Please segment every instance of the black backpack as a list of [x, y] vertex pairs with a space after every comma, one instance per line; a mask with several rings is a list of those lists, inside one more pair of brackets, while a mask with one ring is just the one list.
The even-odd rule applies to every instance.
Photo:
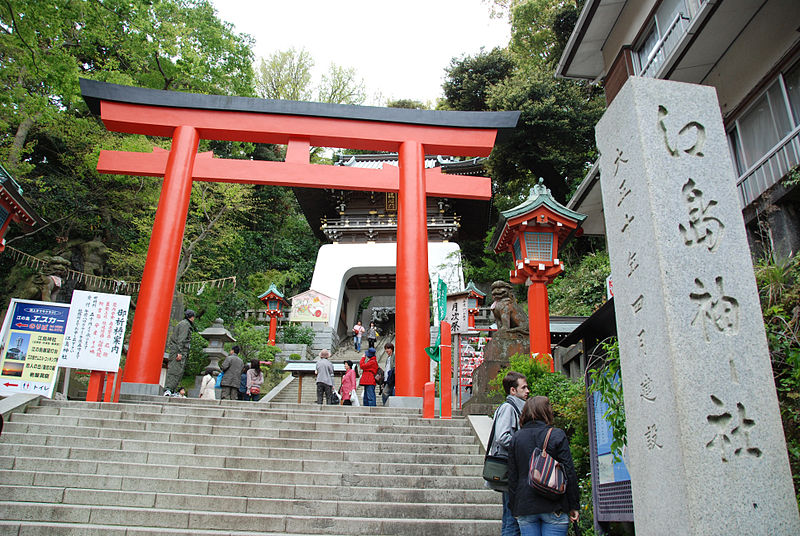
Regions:
[[385, 373], [383, 369], [379, 367], [375, 374], [374, 375], [374, 380], [375, 378], [376, 385], [382, 385], [384, 382], [385, 377]]

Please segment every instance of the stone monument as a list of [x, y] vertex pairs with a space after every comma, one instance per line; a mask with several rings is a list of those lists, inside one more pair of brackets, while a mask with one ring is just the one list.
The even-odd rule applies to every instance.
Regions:
[[489, 389], [488, 384], [504, 368], [508, 366], [510, 356], [516, 354], [530, 355], [530, 346], [527, 314], [521, 308], [517, 303], [512, 292], [513, 287], [509, 282], [500, 280], [492, 284], [491, 291], [494, 301], [491, 307], [497, 326], [497, 331], [491, 334], [491, 339], [484, 348], [484, 362], [473, 371], [473, 395], [464, 405], [464, 410], [469, 413], [476, 414], [486, 414], [492, 411], [498, 402], [489, 399], [487, 395]]
[[630, 77], [597, 126], [603, 202], [613, 280], [620, 347], [636, 532], [647, 535], [764, 534], [800, 534], [800, 525], [756, 286], [730, 155], [714, 88], [646, 78]]

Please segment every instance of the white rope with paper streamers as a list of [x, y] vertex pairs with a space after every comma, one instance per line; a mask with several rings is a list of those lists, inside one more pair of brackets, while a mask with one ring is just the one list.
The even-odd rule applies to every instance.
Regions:
[[[141, 285], [140, 281], [133, 282], [103, 277], [67, 269], [63, 279], [79, 283], [83, 282], [88, 286], [115, 294], [135, 294], [139, 292]], [[190, 282], [179, 282], [176, 289], [182, 293], [195, 292], [199, 296], [207, 287], [222, 288], [229, 284], [235, 289], [237, 283], [235, 275], [222, 278]], [[40, 270], [49, 264], [44, 260], [30, 255], [10, 246], [6, 246], [5, 251], [18, 263], [36, 270]]]

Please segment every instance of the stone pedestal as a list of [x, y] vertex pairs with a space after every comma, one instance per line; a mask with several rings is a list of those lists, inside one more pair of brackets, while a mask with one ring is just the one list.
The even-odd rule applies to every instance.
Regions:
[[530, 349], [529, 337], [527, 332], [502, 330], [495, 333], [484, 349], [484, 362], [473, 371], [473, 396], [463, 405], [464, 414], [487, 414], [492, 412], [494, 408], [500, 401], [492, 401], [487, 395], [489, 388], [489, 383], [504, 368], [508, 367], [510, 356], [516, 354], [529, 355]]
[[800, 525], [756, 286], [727, 141], [714, 88], [631, 76], [596, 128], [604, 212], [615, 293], [615, 308], [619, 336], [636, 532], [648, 535], [765, 534], [800, 534]]

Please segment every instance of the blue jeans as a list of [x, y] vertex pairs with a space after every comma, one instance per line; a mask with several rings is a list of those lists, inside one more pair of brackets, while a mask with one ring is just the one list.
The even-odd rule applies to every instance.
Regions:
[[503, 500], [503, 512], [502, 521], [501, 536], [520, 536], [520, 528], [516, 520], [512, 515], [509, 503], [510, 496], [508, 491], [502, 492]]
[[567, 512], [562, 512], [558, 515], [555, 513], [546, 513], [521, 516], [517, 517], [518, 524], [521, 532], [521, 536], [566, 536], [569, 528], [569, 516]]
[[376, 406], [375, 385], [364, 385], [363, 398], [363, 406]]
[[361, 336], [355, 336], [354, 339], [354, 346], [356, 351], [359, 352], [361, 351]]

